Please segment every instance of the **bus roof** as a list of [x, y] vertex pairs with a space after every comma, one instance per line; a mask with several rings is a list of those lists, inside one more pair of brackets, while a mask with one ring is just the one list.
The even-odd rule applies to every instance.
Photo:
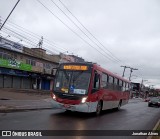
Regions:
[[97, 64], [96, 63], [88, 62], [70, 62], [68, 63], [62, 63], [59, 65], [86, 65], [94, 68], [104, 73], [106, 73], [111, 76], [115, 77], [123, 81], [130, 83], [130, 81], [126, 79], [111, 72], [110, 71], [103, 68]]
[[130, 84], [130, 81], [120, 76], [113, 73], [108, 70], [103, 68], [100, 66], [96, 64], [93, 64], [93, 68], [94, 66], [95, 68], [100, 70], [102, 72], [106, 73], [111, 76], [115, 77], [122, 80], [126, 82], [129, 82]]

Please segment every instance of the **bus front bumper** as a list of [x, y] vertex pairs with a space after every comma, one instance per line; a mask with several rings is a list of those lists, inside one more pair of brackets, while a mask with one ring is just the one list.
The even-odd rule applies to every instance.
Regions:
[[59, 109], [63, 109], [68, 110], [75, 111], [88, 113], [92, 112], [96, 112], [97, 102], [87, 102], [76, 105], [66, 104], [60, 103], [54, 100], [51, 101], [53, 102], [51, 102], [53, 106], [53, 108]]

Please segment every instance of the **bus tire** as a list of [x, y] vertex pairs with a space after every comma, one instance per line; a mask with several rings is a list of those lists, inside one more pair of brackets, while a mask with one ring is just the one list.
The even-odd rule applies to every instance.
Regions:
[[99, 116], [101, 114], [102, 110], [102, 101], [98, 101], [97, 107], [96, 110], [96, 115]]
[[117, 110], [120, 110], [122, 102], [122, 101], [121, 99], [118, 105]]
[[70, 110], [65, 109], [67, 110], [64, 112], [69, 113], [73, 112]]

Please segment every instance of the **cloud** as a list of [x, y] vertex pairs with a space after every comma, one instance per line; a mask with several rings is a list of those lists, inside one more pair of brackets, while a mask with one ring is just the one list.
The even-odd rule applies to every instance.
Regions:
[[[160, 0], [129, 0], [131, 1], [124, 0], [118, 1], [120, 0], [78, 0], [74, 1], [74, 0], [62, 1], [69, 9], [98, 40], [105, 46], [105, 50], [92, 36], [81, 27], [85, 33], [101, 47], [101, 49], [87, 38], [80, 30], [76, 28], [74, 24], [70, 22], [56, 6], [50, 1], [40, 0], [46, 6], [59, 18], [66, 24], [74, 31], [90, 44], [104, 54], [109, 53], [107, 50], [111, 51], [121, 62], [119, 63], [109, 60], [90, 46], [77, 36], [69, 29], [36, 1], [30, 0], [25, 1], [21, 1], [11, 16], [10, 20], [17, 24], [26, 28], [31, 31], [49, 39], [56, 43], [61, 47], [67, 50], [88, 60], [96, 62], [100, 64], [100, 65], [121, 75], [123, 70], [120, 66], [123, 65], [128, 65], [135, 68], [139, 69], [138, 71], [134, 71], [134, 73], [144, 78], [154, 79], [160, 81], [160, 76], [159, 72], [160, 66], [159, 62], [160, 56], [159, 57], [160, 47], [160, 17], [159, 19], [160, 11]], [[6, 0], [1, 2], [0, 9], [1, 17], [6, 18], [6, 17], [13, 6], [16, 2], [16, 0]], [[70, 15], [65, 8], [57, 1], [54, 0], [66, 14]], [[80, 25], [74, 18], [70, 16], [71, 19], [75, 21], [76, 24]], [[129, 69], [126, 72], [127, 79], [129, 75]]]

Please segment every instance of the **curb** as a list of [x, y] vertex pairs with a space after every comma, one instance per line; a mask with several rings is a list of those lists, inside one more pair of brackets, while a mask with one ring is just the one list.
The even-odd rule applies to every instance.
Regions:
[[[160, 124], [160, 118], [154, 127], [153, 130], [156, 130], [157, 128]], [[149, 136], [145, 139], [152, 139], [153, 136]]]
[[19, 112], [32, 111], [41, 110], [54, 109], [52, 108], [48, 108], [50, 107], [46, 108], [32, 108], [18, 109], [15, 108], [11, 109], [0, 109], [0, 113], [8, 113], [15, 112]]

